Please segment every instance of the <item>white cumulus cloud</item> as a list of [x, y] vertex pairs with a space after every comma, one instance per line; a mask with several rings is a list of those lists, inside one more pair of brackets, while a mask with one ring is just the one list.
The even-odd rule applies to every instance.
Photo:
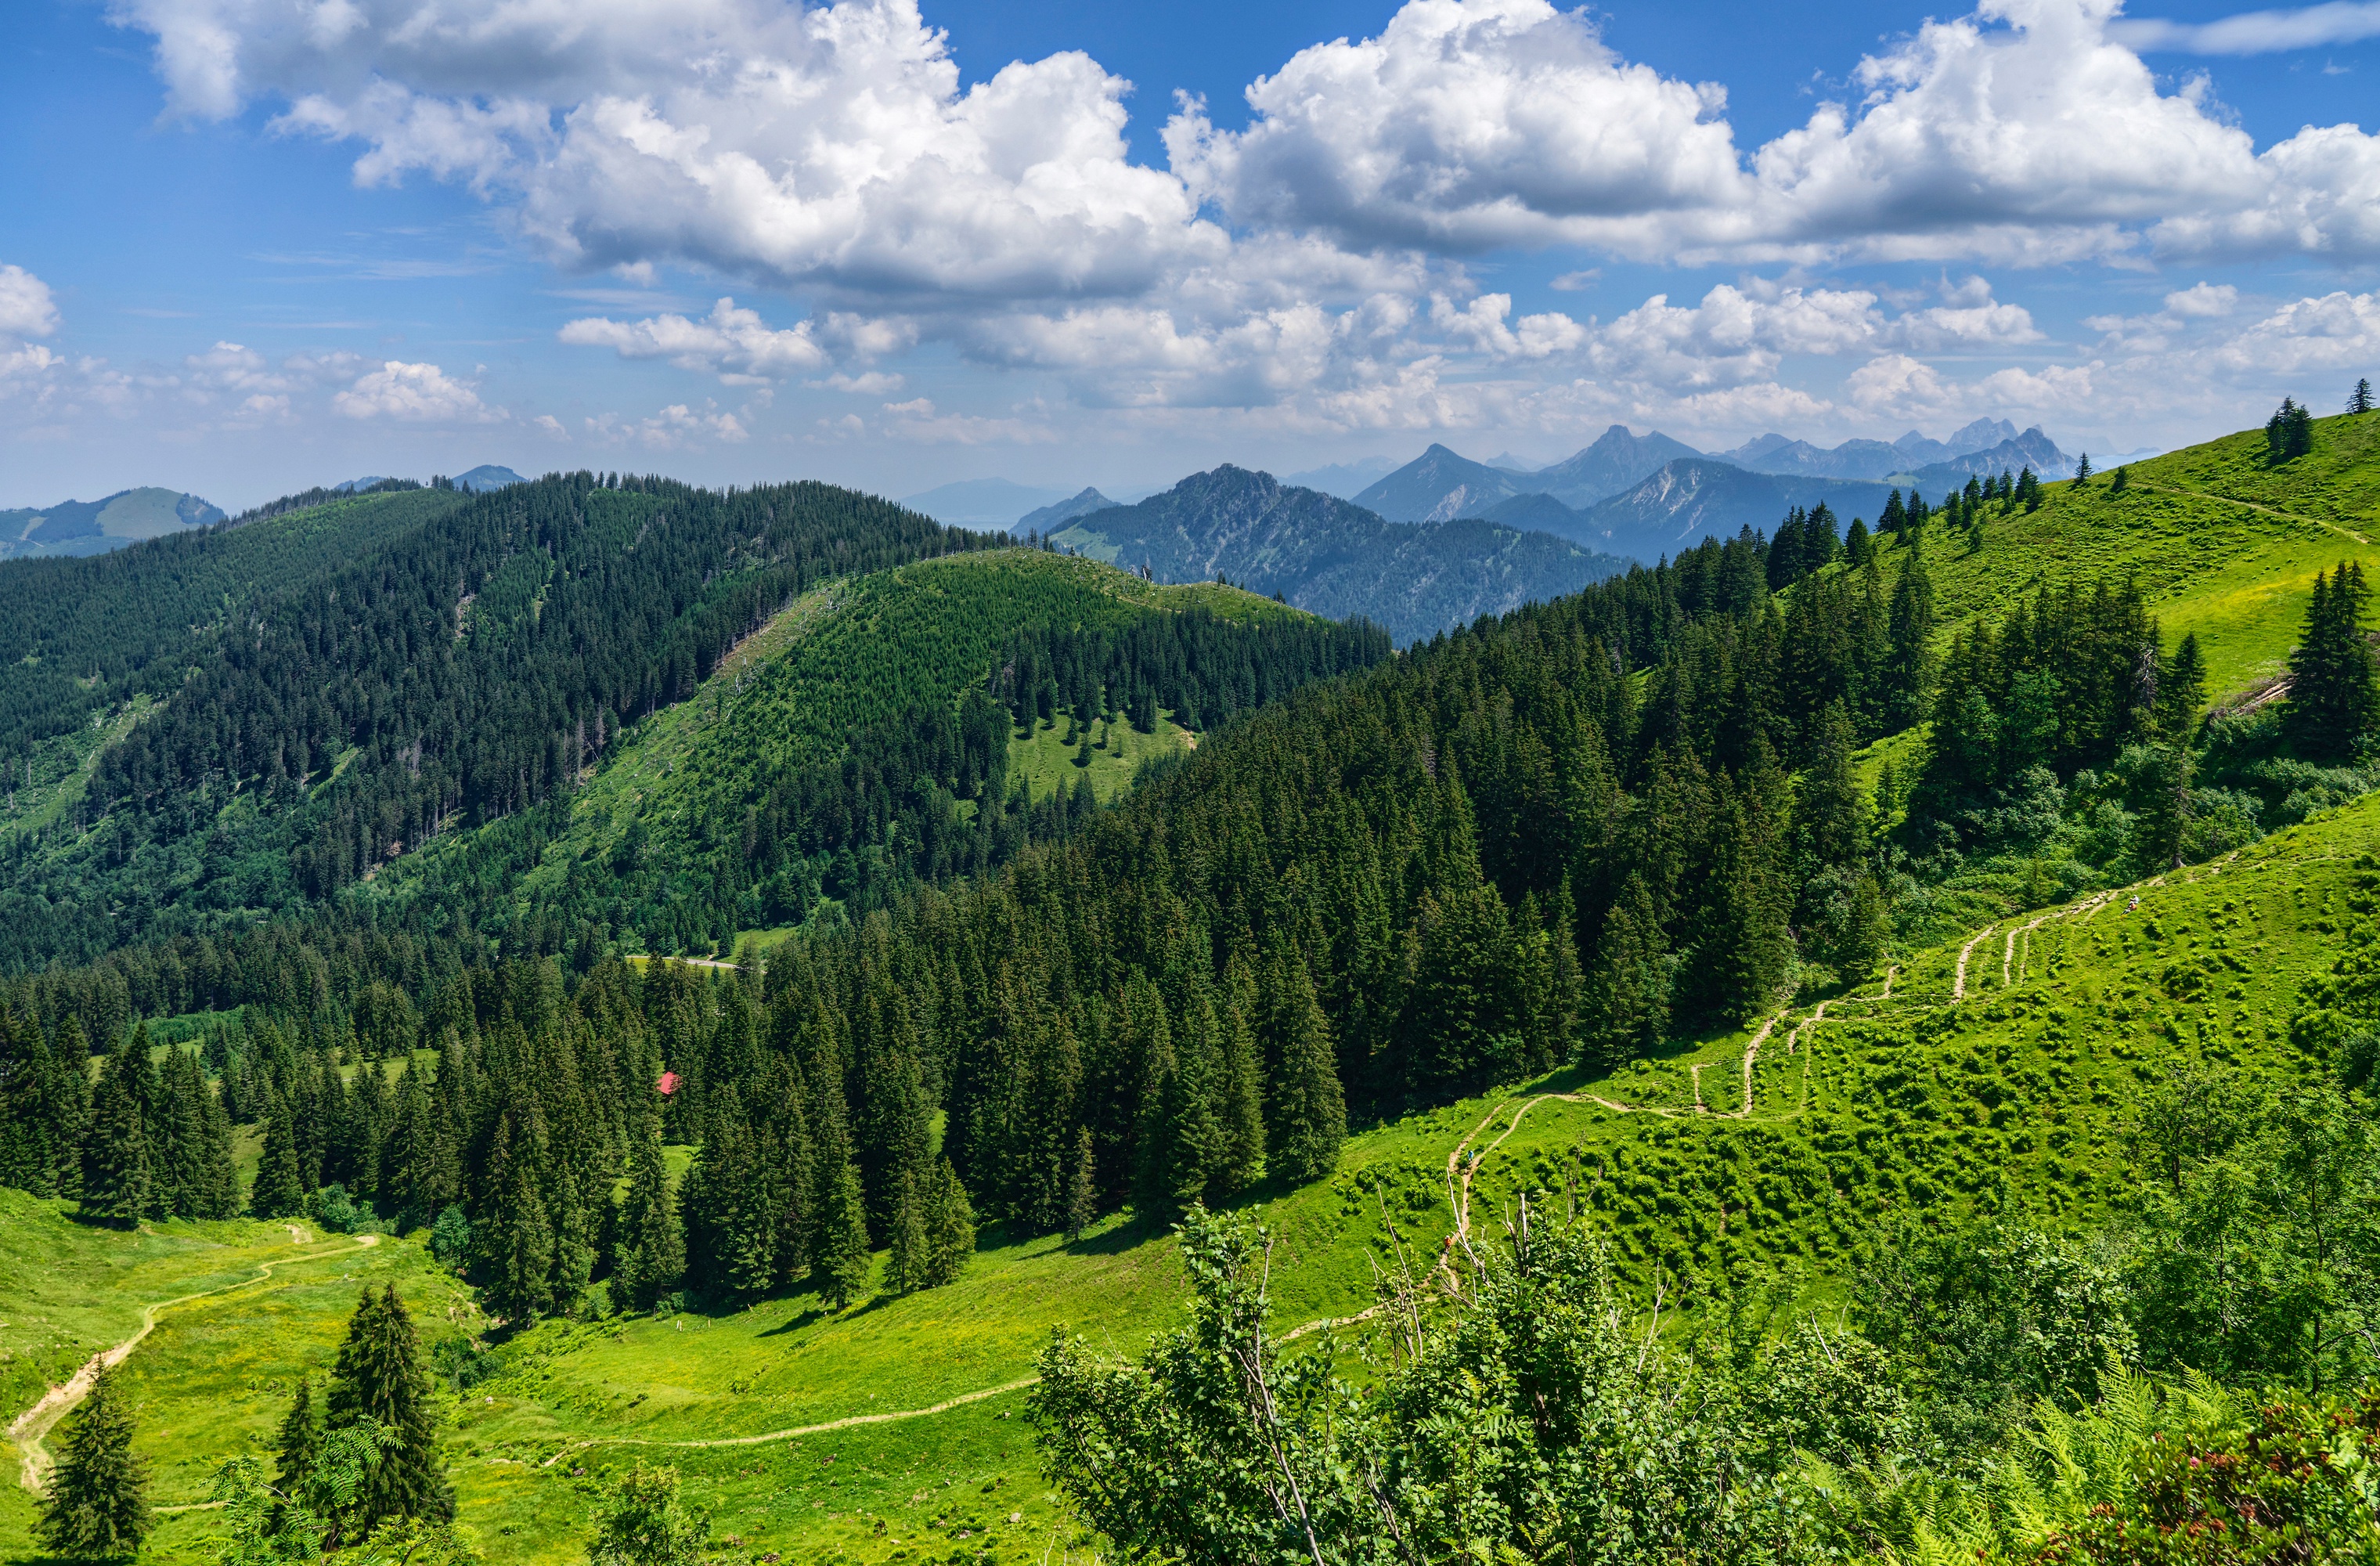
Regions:
[[560, 330], [560, 340], [567, 344], [612, 347], [625, 358], [664, 358], [678, 368], [733, 377], [772, 379], [825, 367], [829, 355], [814, 341], [808, 321], [785, 330], [770, 328], [756, 310], [736, 307], [732, 297], [721, 297], [708, 317], [696, 321], [672, 312], [625, 323], [600, 316], [569, 322]]
[[351, 387], [334, 395], [331, 406], [339, 415], [357, 419], [389, 419], [408, 422], [435, 423], [481, 423], [497, 421], [508, 417], [506, 410], [483, 404], [473, 385], [451, 378], [435, 363], [411, 363], [392, 359], [358, 378]]
[[1245, 132], [1216, 131], [1197, 105], [1188, 105], [1166, 128], [1173, 161], [1196, 188], [1244, 225], [1330, 231], [1354, 246], [1392, 245], [1467, 252], [1508, 244], [1597, 243], [1626, 237], [1650, 214], [1729, 208], [1750, 195], [1717, 86], [1686, 84], [1617, 57], [1581, 12], [1562, 13], [1546, 0], [1410, 0], [1374, 39], [1313, 45], [1246, 91], [1257, 118]]
[[50, 289], [41, 278], [15, 264], [0, 265], [0, 338], [27, 338], [50, 335], [56, 328], [60, 319]]

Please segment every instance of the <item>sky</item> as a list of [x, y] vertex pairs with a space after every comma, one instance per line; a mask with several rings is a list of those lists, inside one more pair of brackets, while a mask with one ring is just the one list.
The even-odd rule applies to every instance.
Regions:
[[1281, 473], [1449, 445], [1469, 456], [1559, 460], [1617, 421], [1718, 451], [1771, 430], [1824, 444], [2003, 417], [2097, 455], [2170, 447], [2262, 421], [2284, 395], [2332, 412], [2380, 359], [2379, 0], [2252, 11], [2199, 0], [1999, 0], [1970, 13], [1857, 1], [1816, 8], [1669, 0], [1565, 10], [1539, 0], [1212, 0], [1199, 6], [1048, 0], [0, 0], [0, 509], [160, 483], [236, 508], [358, 475], [589, 467], [739, 483], [817, 477], [900, 497], [959, 479], [1139, 491], [1226, 461]]

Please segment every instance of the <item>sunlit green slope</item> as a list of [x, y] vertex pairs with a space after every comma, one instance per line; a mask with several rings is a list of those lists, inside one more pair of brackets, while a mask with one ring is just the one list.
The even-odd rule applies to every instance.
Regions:
[[[1603, 1216], [1629, 1279], [1694, 1315], [1730, 1272], [1795, 1271], [1819, 1298], [1836, 1294], [1865, 1240], [1905, 1217], [1937, 1222], [1976, 1210], [2023, 1210], [2059, 1226], [2119, 1222], [2132, 1164], [2126, 1139], [2138, 1088], [2185, 1064], [2289, 1075], [2319, 1068], [2318, 1028], [2290, 1026], [2350, 940], [2350, 911], [2380, 887], [2380, 798], [2283, 832], [2223, 861], [1994, 926], [1925, 950], [1852, 997], [1788, 1007], [1752, 1028], [1596, 1080], [1572, 1073], [1358, 1135], [1333, 1181], [1254, 1204], [1278, 1237], [1271, 1277], [1281, 1326], [1349, 1317], [1369, 1305], [1372, 1272], [1402, 1247], [1426, 1267], [1453, 1232], [1457, 1201], [1472, 1224], [1495, 1225], [1521, 1201], [1575, 1202]], [[495, 1561], [575, 1560], [594, 1479], [632, 1454], [675, 1462], [721, 1532], [795, 1559], [941, 1560], [958, 1543], [1010, 1560], [1071, 1547], [1074, 1536], [1038, 1483], [1018, 1388], [1048, 1330], [1062, 1323], [1129, 1352], [1172, 1315], [1180, 1289], [1170, 1240], [1115, 1221], [1076, 1242], [993, 1237], [960, 1283], [833, 1315], [806, 1293], [722, 1315], [540, 1325], [495, 1354], [493, 1376], [454, 1399], [449, 1453], [465, 1515]], [[363, 1276], [398, 1280], [436, 1339], [481, 1326], [459, 1290], [407, 1241], [393, 1241], [167, 1313], [128, 1363], [166, 1505], [200, 1501], [211, 1465], [265, 1439], [294, 1376], [324, 1366]], [[267, 1226], [164, 1224], [153, 1239], [72, 1227], [49, 1205], [10, 1196], [0, 1242], [22, 1256], [56, 1245], [56, 1275], [12, 1266], [0, 1284], [0, 1345], [54, 1373], [78, 1352], [138, 1326], [139, 1305], [237, 1277], [265, 1256], [300, 1254]], [[157, 1560], [204, 1559], [209, 1513], [182, 1511], [162, 1531]], [[75, 1298], [71, 1351], [55, 1342], [65, 1298]], [[10, 1381], [21, 1404], [34, 1378]]]
[[[2079, 490], [2071, 482], [2050, 485], [2040, 511], [1989, 521], [1980, 551], [1938, 531], [1929, 540], [1926, 556], [1947, 636], [1973, 616], [2003, 613], [2018, 596], [2070, 580], [2135, 576], [2148, 592], [2169, 643], [2196, 633], [2208, 661], [2210, 694], [2220, 698], [2279, 672], [2294, 640], [2314, 574], [2347, 559], [2380, 565], [2380, 418], [2340, 417], [2317, 421], [2313, 452], [2277, 467], [2267, 463], [2262, 431], [2247, 431], [2131, 466], [2126, 491], [2113, 493], [2104, 474]], [[1899, 571], [1906, 552], [1885, 552], [1887, 575]]]

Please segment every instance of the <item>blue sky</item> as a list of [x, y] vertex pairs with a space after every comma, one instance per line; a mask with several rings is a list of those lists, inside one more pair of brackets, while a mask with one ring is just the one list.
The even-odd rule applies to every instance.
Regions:
[[749, 0], [13, 0], [0, 30], [0, 507], [159, 482], [236, 506], [362, 473], [619, 467], [723, 482], [815, 475], [899, 495], [960, 478], [1146, 488], [1224, 459], [1286, 471], [1446, 443], [1470, 455], [1559, 458], [1617, 420], [1718, 448], [1772, 429], [1825, 442], [2007, 417], [2096, 450], [2171, 445], [2260, 419], [2284, 392], [2327, 408], [2380, 363], [2380, 140], [2363, 130], [2380, 52], [2380, 4], [2257, 13], [2192, 2], [2118, 12], [2104, 0], [2007, 0], [1982, 13], [1667, 3], [1567, 12], [1535, 0], [1187, 6], [850, 0], [831, 11]]

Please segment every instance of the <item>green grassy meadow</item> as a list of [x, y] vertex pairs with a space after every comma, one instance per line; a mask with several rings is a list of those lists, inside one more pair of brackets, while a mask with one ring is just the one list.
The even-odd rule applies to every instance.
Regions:
[[[2265, 464], [2263, 432], [2248, 431], [2131, 466], [2127, 492], [2111, 494], [2104, 474], [2079, 491], [2070, 483], [2049, 484], [2040, 511], [1989, 520], [1980, 552], [1937, 528], [1925, 546], [1945, 638], [1979, 615], [1996, 616], [2041, 587], [2134, 576], [2146, 590], [2169, 644], [2195, 632], [2208, 662], [2208, 695], [2218, 699], [2283, 670], [2315, 574], [2350, 559], [2380, 569], [2380, 420], [2340, 418], [2317, 420], [2314, 451], [2277, 468]], [[1888, 577], [1906, 557], [1892, 550], [1883, 556]]]
[[1010, 779], [1024, 779], [1036, 801], [1073, 789], [1087, 776], [1099, 803], [1108, 804], [1129, 791], [1141, 765], [1196, 747], [1197, 737], [1173, 722], [1172, 711], [1160, 711], [1157, 731], [1145, 734], [1123, 720], [1093, 725], [1089, 733], [1092, 747], [1087, 766], [1080, 763], [1079, 743], [1067, 744], [1068, 722], [1057, 720], [1037, 723], [1030, 735], [1012, 734], [1009, 753]]

